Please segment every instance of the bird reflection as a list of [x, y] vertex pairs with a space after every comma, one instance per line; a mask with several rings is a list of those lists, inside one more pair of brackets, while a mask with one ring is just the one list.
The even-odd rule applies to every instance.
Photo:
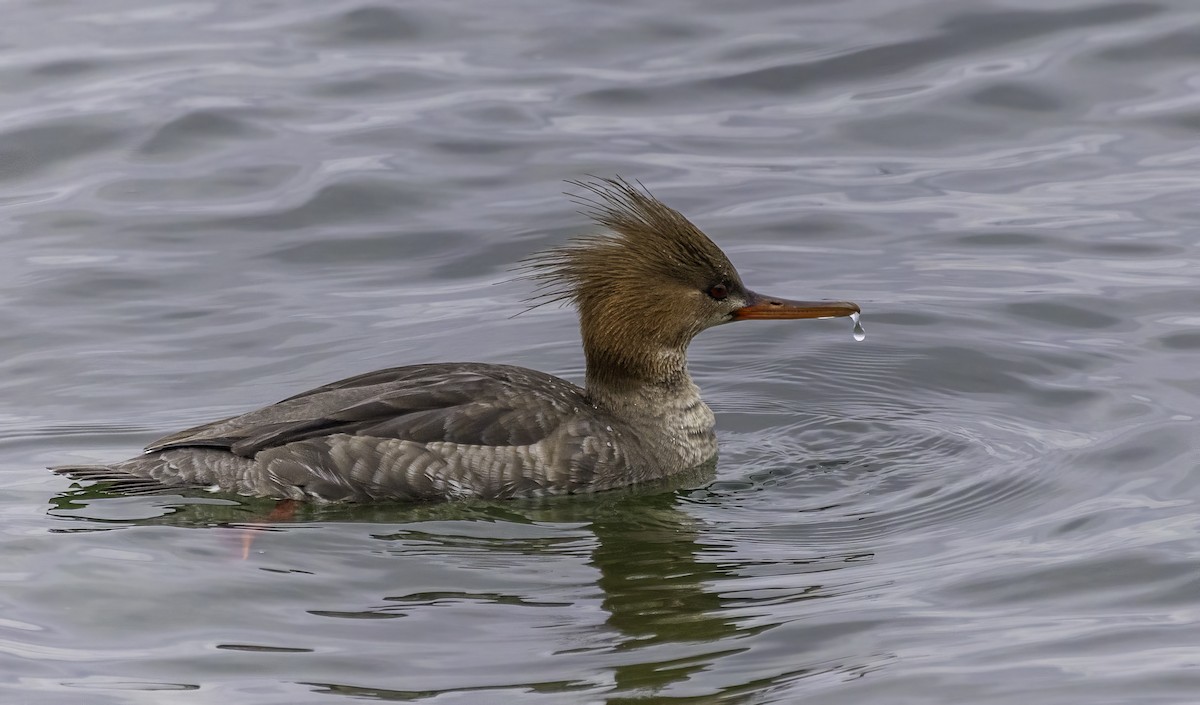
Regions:
[[[598, 659], [611, 669], [612, 703], [643, 693], [659, 693], [712, 667], [722, 656], [742, 650], [730, 647], [730, 638], [762, 630], [762, 624], [743, 625], [718, 593], [720, 584], [736, 577], [733, 566], [704, 558], [707, 549], [699, 542], [707, 527], [687, 509], [686, 494], [677, 488], [702, 486], [712, 475], [712, 465], [649, 491], [603, 493], [594, 497], [499, 503], [475, 502], [428, 505], [296, 505], [293, 522], [371, 522], [372, 538], [387, 542], [399, 553], [439, 554], [464, 564], [464, 546], [501, 557], [500, 566], [511, 566], [513, 553], [531, 558], [538, 565], [578, 554], [591, 543], [586, 562], [599, 573], [595, 583], [611, 634], [584, 649], [609, 655]], [[134, 500], [144, 513], [158, 508], [160, 516], [133, 519], [110, 509], [106, 518], [104, 504], [113, 498], [94, 486], [61, 494], [52, 501], [51, 515], [87, 520], [86, 526], [64, 527], [63, 531], [98, 530], [145, 524], [229, 528], [259, 532], [259, 545], [272, 545], [263, 530], [287, 531], [279, 509], [269, 501], [170, 497], [122, 499], [121, 511], [128, 513]], [[536, 583], [527, 588], [512, 588], [507, 595], [456, 592], [457, 585], [436, 593], [388, 596], [355, 616], [402, 616], [405, 612], [458, 599], [534, 606], [544, 597]], [[564, 526], [565, 539], [480, 537], [479, 522], [508, 522], [546, 527]], [[332, 683], [305, 683], [312, 688], [361, 697], [405, 699], [433, 696], [439, 693], [379, 689]], [[448, 531], [444, 522], [469, 522], [470, 538]], [[538, 686], [567, 691], [582, 687], [579, 681]], [[588, 531], [595, 540], [580, 545], [579, 531]], [[334, 614], [317, 606], [309, 614]], [[725, 702], [737, 702], [736, 694], [727, 692]], [[240, 553], [240, 547], [230, 544], [230, 554]]]

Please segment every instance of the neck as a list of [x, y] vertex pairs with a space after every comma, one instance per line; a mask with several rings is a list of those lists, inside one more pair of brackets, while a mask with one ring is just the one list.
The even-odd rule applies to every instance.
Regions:
[[662, 350], [652, 357], [655, 364], [632, 367], [616, 365], [589, 349], [586, 393], [593, 404], [607, 411], [637, 431], [640, 444], [648, 454], [647, 458], [661, 467], [676, 470], [692, 467], [712, 457], [716, 452], [715, 419], [712, 412], [701, 398], [699, 389], [688, 373], [685, 350]]
[[586, 385], [588, 396], [596, 403], [613, 411], [633, 410], [657, 398], [695, 395], [696, 388], [687, 370], [686, 351], [665, 349], [636, 351], [630, 350], [618, 351], [590, 346], [584, 350], [587, 362]]

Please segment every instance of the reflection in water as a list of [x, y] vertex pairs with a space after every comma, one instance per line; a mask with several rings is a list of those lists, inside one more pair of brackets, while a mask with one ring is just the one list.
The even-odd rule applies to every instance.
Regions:
[[[747, 651], [736, 640], [777, 626], [733, 585], [745, 565], [733, 560], [721, 562], [703, 537], [714, 529], [688, 512], [677, 488], [701, 485], [712, 478], [712, 465], [655, 489], [533, 501], [475, 502], [424, 505], [298, 506], [293, 520], [258, 524], [276, 509], [271, 501], [179, 496], [139, 497], [132, 503], [93, 487], [71, 490], [52, 499], [51, 515], [88, 520], [86, 531], [153, 525], [286, 532], [290, 523], [320, 524], [317, 528], [364, 523], [390, 528], [371, 533], [368, 552], [376, 554], [381, 540], [390, 556], [419, 556], [443, 564], [459, 563], [518, 576], [517, 557], [534, 557], [540, 562], [551, 563], [554, 556], [581, 558], [598, 572], [595, 583], [611, 634], [598, 643], [579, 633], [566, 648], [549, 637], [544, 650], [559, 658], [590, 651], [600, 672], [567, 679], [521, 684], [520, 688], [543, 692], [570, 692], [602, 685], [614, 702], [651, 693], [660, 693], [704, 674], [723, 658]], [[358, 609], [305, 603], [300, 608], [309, 615], [343, 619], [389, 619], [436, 612], [447, 633], [453, 633], [458, 619], [481, 619], [478, 607], [561, 610], [565, 605], [560, 595], [550, 596], [537, 576], [523, 575], [515, 588], [479, 592], [466, 585], [426, 586], [407, 593], [379, 595]], [[489, 691], [514, 687], [506, 682], [477, 688], [468, 684], [438, 690], [382, 688], [360, 683], [309, 681], [301, 685], [330, 693], [386, 700], [414, 700], [451, 692]], [[222, 642], [215, 648], [230, 651], [304, 654], [312, 649]], [[805, 601], [823, 593], [821, 585], [790, 585], [789, 593]], [[574, 605], [590, 603], [594, 589], [576, 585]], [[770, 684], [770, 676], [751, 687], [724, 691], [725, 700]], [[829, 666], [797, 669], [776, 675], [783, 682]], [[537, 536], [501, 536], [524, 527], [540, 530]], [[474, 644], [462, 643], [462, 659], [473, 659]], [[406, 682], [403, 675], [386, 674], [388, 686]], [[291, 571], [272, 570], [283, 588]], [[461, 615], [446, 613], [446, 609], [464, 609]]]
[[[603, 592], [603, 607], [610, 613], [606, 623], [624, 637], [613, 648], [627, 652], [666, 643], [693, 643], [716, 642], [739, 631], [735, 621], [720, 611], [721, 603], [715, 589], [722, 576], [719, 564], [698, 561], [702, 549], [696, 539], [702, 528], [697, 521], [679, 509], [676, 495], [665, 494], [643, 498], [628, 510], [598, 515], [590, 525], [598, 541], [590, 563], [601, 572], [597, 583]], [[616, 666], [614, 675], [618, 690], [659, 690], [711, 665], [724, 646], [696, 658], [630, 661]]]

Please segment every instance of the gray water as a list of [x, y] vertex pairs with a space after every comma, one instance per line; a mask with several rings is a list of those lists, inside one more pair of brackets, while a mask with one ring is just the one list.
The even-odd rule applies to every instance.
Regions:
[[[265, 705], [383, 700], [439, 703], [1194, 703], [1200, 700], [1200, 484], [1197, 432], [1200, 336], [1200, 7], [1190, 0], [1048, 2], [928, 0], [567, 2], [154, 2], [143, 0], [5, 2], [0, 72], [0, 703]], [[850, 299], [864, 306], [868, 339], [855, 343], [847, 320], [743, 323], [707, 332], [692, 347], [692, 370], [718, 417], [722, 453], [714, 475], [686, 479], [681, 488], [555, 502], [307, 509], [292, 519], [271, 515], [272, 504], [167, 496], [124, 498], [92, 493], [42, 469], [49, 464], [122, 460], [159, 435], [373, 368], [445, 359], [516, 363], [579, 379], [582, 365], [572, 311], [544, 307], [513, 319], [529, 286], [510, 280], [516, 259], [588, 229], [561, 190], [587, 173], [637, 179], [704, 228], [731, 256], [750, 287], [784, 297]]]

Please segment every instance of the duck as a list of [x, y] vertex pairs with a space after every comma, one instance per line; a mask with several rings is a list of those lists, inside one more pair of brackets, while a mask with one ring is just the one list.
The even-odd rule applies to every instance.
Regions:
[[728, 256], [692, 222], [645, 189], [618, 177], [569, 181], [582, 192], [573, 197], [598, 230], [522, 260], [520, 275], [534, 282], [533, 306], [564, 301], [577, 309], [586, 370], [582, 385], [521, 366], [472, 362], [414, 364], [370, 372], [320, 386], [256, 410], [182, 430], [150, 443], [138, 457], [107, 465], [67, 465], [50, 469], [78, 481], [101, 483], [106, 491], [129, 494], [193, 490], [272, 499], [321, 503], [523, 498], [598, 492], [663, 480], [713, 460], [717, 453], [716, 419], [688, 370], [687, 351], [692, 339], [708, 328], [740, 321], [853, 317], [857, 327], [861, 307], [849, 301], [796, 301], [760, 294], [746, 287]]

